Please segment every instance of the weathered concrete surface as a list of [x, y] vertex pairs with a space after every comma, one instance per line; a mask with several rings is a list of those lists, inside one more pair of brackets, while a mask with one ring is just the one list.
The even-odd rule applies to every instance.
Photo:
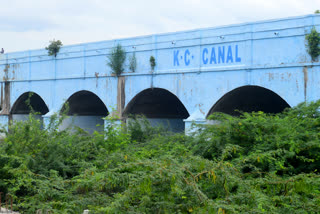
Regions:
[[122, 114], [124, 110], [125, 104], [125, 78], [123, 75], [122, 77], [118, 77], [117, 90], [117, 112], [120, 119], [122, 119]]
[[63, 121], [61, 125], [60, 124], [59, 130], [64, 130], [68, 128], [72, 129], [70, 130], [74, 129], [75, 125], [77, 127], [79, 127], [85, 131], [91, 133], [91, 134], [95, 131], [103, 131], [104, 124], [104, 120], [101, 118], [104, 116], [71, 116], [64, 120]]
[[[184, 120], [188, 128], [192, 120], [202, 124], [212, 111], [231, 111], [235, 108], [251, 109], [245, 103], [252, 105], [254, 110], [266, 110], [275, 111], [274, 106], [294, 106], [303, 101], [312, 101], [320, 99], [320, 65], [319, 61], [312, 62], [311, 58], [307, 52], [305, 37], [314, 26], [320, 32], [320, 15], [315, 14], [306, 16], [281, 19], [195, 30], [83, 44], [63, 47], [57, 57], [48, 56], [45, 49], [4, 54], [0, 56], [1, 112], [1, 123], [6, 124], [10, 117], [13, 106], [19, 101], [19, 97], [26, 92], [33, 92], [41, 97], [45, 106], [49, 111], [42, 116], [46, 119], [55, 113], [60, 113], [65, 102], [78, 92], [83, 91], [91, 92], [100, 99], [110, 115], [117, 115], [123, 120], [131, 113], [142, 111], [154, 116], [150, 118], [173, 119], [172, 115], [167, 113], [176, 111], [181, 112], [183, 108], [177, 107], [177, 103], [181, 102], [187, 113], [188, 117], [180, 116], [175, 118]], [[107, 56], [112, 48], [119, 43], [124, 47], [127, 55], [124, 73], [119, 77], [115, 76], [107, 65]], [[164, 90], [173, 96], [176, 101], [162, 97], [156, 93], [149, 99], [142, 99], [134, 105], [130, 105], [136, 97], [144, 97], [143, 92], [149, 90]], [[135, 53], [137, 64], [136, 72], [131, 72], [129, 68], [129, 57]], [[236, 103], [224, 101], [233, 94], [237, 94], [238, 98]], [[152, 55], [156, 60], [156, 66], [152, 72], [149, 60]], [[149, 112], [153, 109], [160, 109], [164, 109], [162, 115], [156, 115], [160, 112]], [[258, 87], [261, 91], [259, 100], [254, 92]], [[268, 97], [268, 101], [263, 102], [262, 97]], [[149, 105], [148, 109], [140, 105]], [[245, 98], [250, 101], [244, 103]], [[86, 104], [81, 102], [76, 105]]]

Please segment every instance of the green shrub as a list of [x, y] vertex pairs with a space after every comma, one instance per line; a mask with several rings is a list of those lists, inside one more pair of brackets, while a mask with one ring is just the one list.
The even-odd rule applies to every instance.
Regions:
[[156, 65], [156, 62], [154, 56], [150, 56], [149, 62], [150, 62], [151, 69], [153, 72]]
[[136, 142], [143, 143], [147, 141], [148, 140], [150, 140], [158, 135], [164, 134], [162, 135], [168, 134], [168, 130], [164, 127], [162, 126], [152, 127], [150, 123], [145, 116], [141, 115], [131, 115], [127, 120], [127, 125], [126, 127], [129, 134], [132, 142]]
[[219, 125], [200, 126], [199, 131], [192, 136], [169, 133], [161, 129], [151, 127], [146, 120], [141, 117], [133, 118], [126, 129], [116, 124], [114, 119], [109, 118], [108, 125], [103, 133], [95, 132], [92, 136], [82, 132], [57, 131], [56, 122], [51, 129], [41, 129], [41, 122], [31, 117], [29, 121], [12, 124], [6, 138], [0, 145], [0, 192], [9, 193], [14, 197], [14, 209], [24, 213], [35, 213], [39, 210], [61, 213], [82, 213], [84, 209], [89, 209], [91, 213], [320, 213], [320, 206], [320, 142], [320, 101], [306, 104], [304, 103], [281, 114], [270, 115], [262, 112], [246, 113], [239, 117], [233, 117], [222, 114], [215, 114], [210, 118], [221, 121]]
[[308, 42], [308, 52], [310, 55], [313, 61], [315, 61], [320, 54], [320, 35], [315, 28], [316, 27], [313, 27], [310, 34], [306, 35], [306, 38]]
[[51, 56], [55, 56], [55, 58], [60, 49], [63, 44], [62, 43], [60, 40], [55, 41], [54, 38], [51, 42], [50, 40], [50, 45], [44, 49], [48, 50], [48, 55]]
[[108, 63], [107, 63], [110, 67], [111, 68], [113, 73], [118, 76], [124, 71], [123, 65], [125, 61], [126, 57], [126, 53], [122, 46], [119, 43], [116, 47], [112, 48], [109, 55], [108, 56]]

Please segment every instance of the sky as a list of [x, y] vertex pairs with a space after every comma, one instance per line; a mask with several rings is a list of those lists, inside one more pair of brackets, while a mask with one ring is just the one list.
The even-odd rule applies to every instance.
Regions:
[[11, 52], [44, 48], [49, 45], [49, 40], [60, 39], [64, 45], [68, 45], [91, 42], [170, 32], [234, 24], [264, 20], [312, 14], [320, 7], [320, 0], [156, 0], [49, 0], [0, 0], [0, 48], [4, 48], [5, 52]]

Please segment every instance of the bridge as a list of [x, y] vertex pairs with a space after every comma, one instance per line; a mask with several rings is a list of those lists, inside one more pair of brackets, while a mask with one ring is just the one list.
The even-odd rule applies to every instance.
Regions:
[[[186, 31], [67, 46], [62, 47], [56, 57], [49, 56], [46, 49], [0, 54], [1, 104], [0, 123], [5, 126], [12, 120], [24, 120], [30, 112], [30, 105], [35, 111], [40, 112], [39, 118], [47, 124], [51, 115], [63, 112], [66, 101], [70, 107], [65, 111], [71, 117], [63, 122], [62, 128], [72, 123], [87, 130], [103, 129], [104, 121], [100, 118], [110, 115], [118, 115], [121, 120], [126, 120], [130, 115], [143, 114], [154, 124], [166, 124], [174, 131], [188, 130], [192, 122], [206, 123], [207, 116], [214, 112], [223, 112], [233, 115], [237, 115], [236, 109], [243, 111], [261, 111], [275, 113], [304, 101], [314, 101], [320, 99], [320, 61], [312, 61], [307, 49], [305, 36], [315, 27], [320, 32], [320, 15], [313, 14], [305, 16]], [[116, 77], [107, 63], [110, 52], [118, 43], [124, 48], [127, 57], [124, 66], [124, 72]], [[134, 55], [137, 69], [133, 72], [129, 65]], [[156, 66], [152, 68], [149, 61], [151, 56], [155, 57]]]

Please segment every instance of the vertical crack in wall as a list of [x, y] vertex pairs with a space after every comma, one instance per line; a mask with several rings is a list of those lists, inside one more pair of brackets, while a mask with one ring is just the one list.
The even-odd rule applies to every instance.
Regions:
[[308, 78], [308, 69], [306, 65], [303, 69], [304, 77], [304, 99], [306, 103], [307, 100], [307, 92]]
[[124, 76], [118, 77], [117, 92], [117, 110], [119, 117], [119, 119], [122, 119], [122, 116], [125, 104], [125, 78]]

